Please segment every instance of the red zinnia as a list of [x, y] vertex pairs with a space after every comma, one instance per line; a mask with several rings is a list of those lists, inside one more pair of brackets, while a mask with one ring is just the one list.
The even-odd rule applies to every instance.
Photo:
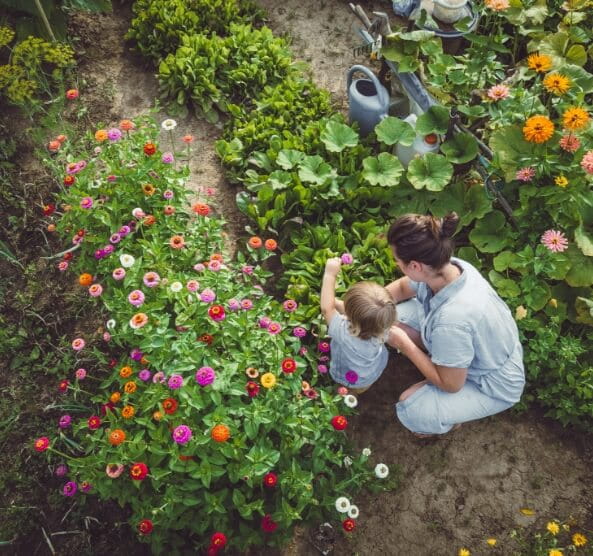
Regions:
[[202, 216], [205, 216], [209, 215], [210, 211], [210, 207], [206, 204], [201, 203], [197, 203], [192, 206], [192, 210], [196, 213]]
[[212, 535], [211, 540], [211, 545], [217, 547], [217, 548], [221, 548], [225, 546], [227, 542], [227, 538], [224, 534], [220, 532], [217, 532]]
[[208, 345], [212, 344], [214, 338], [212, 335], [208, 334], [204, 334], [199, 337], [199, 341]]
[[63, 258], [65, 261], [69, 261], [73, 258], [73, 254], [71, 253], [65, 253], [63, 257]]
[[150, 534], [153, 530], [153, 524], [151, 520], [149, 519], [144, 519], [139, 522], [138, 526], [138, 530], [141, 534], [146, 535]]
[[41, 437], [35, 441], [34, 447], [37, 452], [43, 452], [48, 449], [50, 442], [48, 438], [46, 437]]
[[277, 475], [272, 472], [270, 472], [263, 476], [263, 483], [265, 487], [271, 488], [275, 487], [278, 481], [278, 479]]
[[54, 204], [50, 203], [46, 205], [43, 205], [42, 209], [44, 217], [45, 216], [49, 216], [55, 212], [56, 208]]
[[79, 91], [76, 89], [70, 89], [66, 91], [66, 98], [70, 100], [73, 100], [79, 97]]
[[343, 528], [346, 532], [350, 532], [354, 530], [356, 526], [356, 522], [351, 518], [346, 518], [342, 523]]
[[252, 381], [249, 381], [246, 386], [246, 390], [250, 398], [251, 397], [252, 398], [257, 396], [260, 388], [258, 384]]
[[166, 414], [174, 414], [178, 407], [178, 403], [176, 399], [172, 398], [167, 398], [162, 402], [163, 408]]
[[336, 416], [331, 419], [331, 423], [334, 429], [340, 431], [346, 429], [346, 428], [348, 424], [346, 417], [339, 415], [337, 416]]
[[154, 155], [156, 152], [156, 145], [150, 142], [146, 142], [143, 148], [145, 154], [151, 156], [149, 155]]
[[211, 318], [216, 321], [220, 321], [225, 319], [225, 312], [223, 306], [219, 305], [214, 305], [209, 308], [208, 313]]
[[101, 405], [101, 415], [105, 416], [108, 410], [111, 411], [113, 411], [115, 407], [115, 404], [111, 401]]
[[67, 391], [69, 386], [69, 381], [67, 380], [63, 380], [59, 382], [58, 390], [62, 393], [63, 393]]
[[100, 427], [101, 423], [101, 419], [97, 416], [91, 416], [88, 420], [88, 425], [89, 429], [93, 430], [97, 430]]
[[292, 373], [296, 370], [297, 366], [296, 362], [294, 359], [290, 358], [285, 358], [282, 362], [282, 368], [283, 372], [288, 374]]
[[148, 474], [149, 470], [146, 464], [140, 462], [133, 464], [130, 470], [130, 475], [133, 480], [143, 480]]
[[278, 525], [272, 518], [270, 514], [266, 514], [262, 519], [261, 523], [261, 527], [264, 532], [271, 533], [275, 531], [277, 529]]
[[65, 186], [70, 186], [74, 184], [75, 182], [75, 177], [72, 175], [67, 175], [66, 177], [65, 175], [63, 182]]

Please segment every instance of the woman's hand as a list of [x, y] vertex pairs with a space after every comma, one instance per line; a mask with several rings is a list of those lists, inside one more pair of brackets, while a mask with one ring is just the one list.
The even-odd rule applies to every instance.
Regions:
[[403, 329], [396, 325], [395, 325], [390, 328], [388, 338], [388, 344], [393, 347], [397, 349], [406, 356], [407, 347], [408, 349], [411, 345], [415, 345], [413, 341], [407, 333]]

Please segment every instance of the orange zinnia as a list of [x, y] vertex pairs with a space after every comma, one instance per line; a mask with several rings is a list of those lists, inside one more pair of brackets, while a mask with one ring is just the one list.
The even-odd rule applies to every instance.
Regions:
[[100, 142], [102, 142], [108, 139], [108, 135], [106, 130], [102, 129], [100, 129], [95, 132], [95, 139]]
[[269, 239], [265, 241], [264, 246], [266, 250], [271, 251], [275, 250], [277, 247], [277, 242], [273, 239]]
[[124, 431], [120, 429], [115, 429], [109, 433], [109, 441], [113, 446], [117, 446], [124, 442], [126, 438], [126, 435]]
[[153, 419], [157, 421], [158, 421], [162, 420], [163, 416], [162, 412], [158, 411], [154, 411], [156, 412], [153, 412]]
[[149, 184], [144, 184], [142, 187], [142, 189], [145, 195], [151, 196], [155, 193], [156, 189], [152, 184], [148, 183]]
[[130, 381], [126, 383], [124, 387], [124, 391], [127, 393], [133, 393], [136, 391], [137, 387], [136, 383], [134, 381]]
[[135, 410], [133, 406], [124, 406], [126, 407], [122, 408], [121, 414], [124, 419], [129, 419], [133, 417], [135, 413]]
[[119, 374], [122, 378], [127, 378], [131, 376], [132, 374], [132, 368], [128, 366], [125, 366], [120, 369]]
[[147, 226], [151, 226], [151, 225], [155, 224], [156, 220], [155, 216], [151, 215], [147, 215], [143, 220], [143, 224]]
[[192, 206], [192, 210], [196, 213], [202, 216], [207, 216], [210, 212], [210, 207], [206, 204], [201, 203], [197, 203]]
[[125, 119], [121, 121], [119, 126], [122, 131], [129, 131], [133, 129], [135, 127], [133, 122], [129, 120]]
[[121, 399], [121, 395], [120, 392], [115, 392], [110, 395], [110, 400], [112, 403], [116, 403]]
[[537, 115], [531, 117], [527, 120], [523, 129], [523, 134], [525, 139], [530, 142], [539, 143], [543, 143], [549, 140], [552, 136], [554, 132], [554, 124], [545, 116]]
[[175, 207], [171, 205], [166, 205], [163, 210], [164, 214], [167, 215], [171, 215], [175, 213]]
[[170, 246], [175, 249], [179, 249], [183, 248], [185, 243], [183, 237], [179, 235], [174, 235], [170, 240]]
[[248, 242], [249, 246], [256, 249], [262, 247], [262, 241], [260, 237], [258, 236], [251, 236]]
[[212, 261], [217, 260], [215, 261], [223, 262], [223, 258], [222, 254], [216, 253], [215, 253], [211, 255], [210, 260]]
[[543, 85], [546, 89], [548, 91], [559, 96], [564, 94], [570, 89], [571, 81], [568, 77], [557, 73], [551, 73], [546, 76], [543, 80]]
[[575, 107], [570, 107], [564, 112], [563, 117], [563, 126], [567, 129], [574, 131], [579, 130], [583, 128], [589, 123], [590, 117], [587, 111], [581, 108]]
[[529, 68], [539, 73], [544, 73], [550, 70], [552, 66], [552, 59], [548, 56], [535, 53], [530, 55], [527, 60], [527, 64]]
[[225, 425], [221, 424], [214, 427], [211, 432], [211, 436], [213, 440], [220, 443], [225, 442], [230, 438], [230, 429]]
[[78, 280], [80, 285], [86, 287], [91, 285], [93, 281], [93, 276], [88, 273], [84, 273], [80, 275]]

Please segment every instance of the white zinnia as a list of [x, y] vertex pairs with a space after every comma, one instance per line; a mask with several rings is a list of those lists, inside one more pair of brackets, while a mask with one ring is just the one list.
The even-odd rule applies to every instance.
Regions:
[[123, 254], [121, 255], [120, 256], [120, 261], [123, 267], [128, 268], [132, 267], [133, 266], [135, 262], [135, 258], [132, 256], [127, 254]]
[[137, 207], [132, 210], [132, 214], [135, 218], [140, 219], [145, 217], [146, 215], [144, 211], [139, 207]]
[[170, 290], [175, 293], [176, 293], [182, 290], [183, 288], [182, 282], [176, 281], [170, 285]]
[[371, 451], [370, 448], [364, 448], [362, 451], [362, 455], [366, 457], [369, 457], [371, 455]]
[[343, 400], [346, 405], [350, 408], [355, 408], [358, 404], [357, 398], [351, 394], [347, 394], [349, 395], [344, 396]]
[[348, 511], [348, 517], [354, 519], [355, 519], [359, 517], [359, 508], [355, 505], [351, 505], [350, 509]]
[[177, 123], [175, 120], [168, 118], [170, 119], [165, 119], [161, 124], [162, 129], [166, 131], [171, 131], [177, 127]]
[[109, 319], [106, 323], [106, 328], [108, 329], [112, 329], [115, 327], [116, 323], [117, 322], [113, 319]]
[[384, 463], [381, 463], [377, 464], [374, 471], [376, 476], [381, 479], [387, 477], [389, 473], [389, 469], [388, 469], [387, 465], [383, 464]]
[[338, 512], [342, 513], [346, 513], [350, 510], [351, 506], [351, 504], [348, 498], [342, 496], [337, 499], [335, 503], [335, 506]]
[[349, 467], [351, 466], [353, 462], [351, 458], [349, 456], [345, 456], [343, 461], [345, 467]]

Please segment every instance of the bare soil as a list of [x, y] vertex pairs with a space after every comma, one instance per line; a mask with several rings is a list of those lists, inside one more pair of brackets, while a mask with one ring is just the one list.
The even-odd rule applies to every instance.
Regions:
[[[517, 415], [511, 412], [470, 424], [437, 440], [417, 440], [395, 419], [394, 404], [399, 394], [420, 377], [407, 360], [395, 356], [378, 384], [360, 397], [359, 413], [350, 427], [350, 435], [357, 448], [372, 447], [371, 462], [401, 466], [403, 481], [399, 490], [375, 495], [365, 494], [353, 501], [360, 507], [357, 531], [347, 536], [339, 532], [334, 555], [392, 555], [435, 556], [456, 554], [461, 545], [472, 549], [472, 555], [509, 553], [507, 540], [513, 528], [543, 526], [548, 520], [573, 518], [581, 525], [593, 529], [593, 445], [591, 437], [565, 430], [534, 412]], [[130, 22], [128, 8], [116, 5], [114, 14], [73, 16], [72, 32], [80, 37], [82, 92], [95, 108], [89, 115], [91, 125], [107, 124], [135, 116], [152, 108], [158, 93], [154, 70], [130, 53], [122, 38]], [[352, 49], [363, 42], [354, 32], [358, 23], [343, 0], [259, 0], [270, 13], [269, 25], [278, 34], [290, 35], [295, 56], [309, 63], [314, 81], [331, 91], [338, 107], [347, 110], [345, 74], [353, 63], [366, 63], [364, 58], [353, 56]], [[187, 133], [194, 134], [191, 188], [212, 187], [218, 189], [213, 203], [227, 221], [231, 247], [242, 232], [245, 220], [234, 203], [235, 190], [226, 183], [213, 147], [221, 129], [190, 116], [178, 120], [176, 139]], [[308, 530], [299, 529], [291, 546], [283, 551], [283, 556], [304, 556], [318, 554], [308, 541]], [[389, 2], [365, 2], [365, 9], [375, 6], [389, 13]], [[492, 549], [484, 543], [489, 536], [499, 539], [498, 548]], [[535, 510], [531, 517], [520, 512], [523, 507]], [[339, 530], [338, 514], [333, 525]], [[63, 554], [71, 553], [66, 546]]]

